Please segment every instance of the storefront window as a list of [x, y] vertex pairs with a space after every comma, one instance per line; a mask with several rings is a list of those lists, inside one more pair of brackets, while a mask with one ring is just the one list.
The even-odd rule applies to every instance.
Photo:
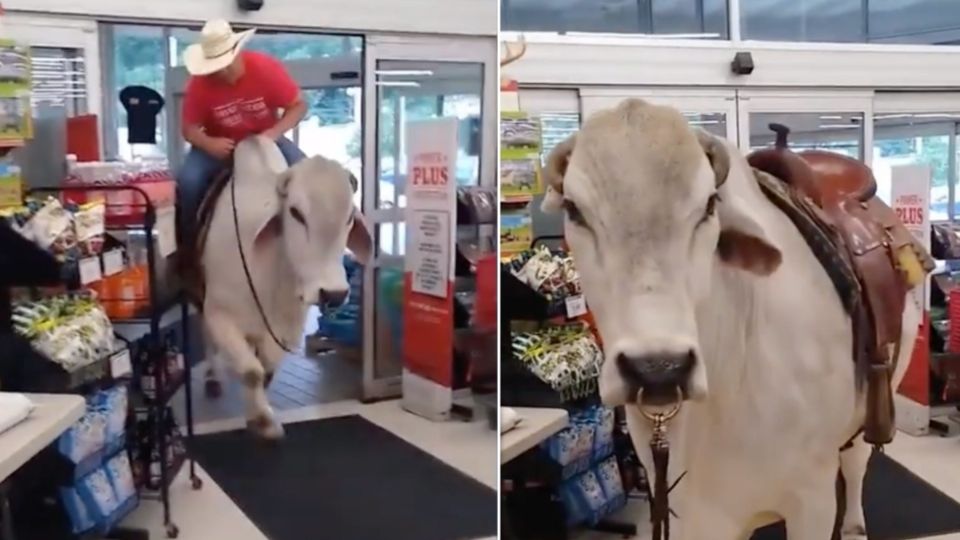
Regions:
[[878, 196], [890, 203], [894, 168], [903, 165], [925, 165], [930, 168], [931, 178], [930, 203], [930, 217], [932, 221], [943, 221], [949, 219], [949, 208], [951, 196], [950, 183], [956, 181], [956, 173], [951, 177], [951, 153], [957, 152], [954, 141], [959, 115], [943, 114], [891, 114], [877, 113], [875, 117], [873, 159], [872, 168], [878, 183]]
[[[362, 38], [355, 36], [323, 35], [313, 34], [269, 33], [259, 30], [248, 42], [246, 49], [263, 52], [283, 61], [302, 60], [331, 57], [351, 53], [359, 53], [362, 49]], [[171, 33], [170, 45], [171, 53], [171, 67], [182, 66], [182, 55], [188, 46], [199, 41], [200, 34], [197, 30], [173, 29]]]
[[740, 0], [743, 39], [798, 42], [871, 43], [952, 44], [960, 43], [960, 4], [952, 0], [881, 0], [859, 1], [809, 0], [802, 2], [790, 0]]
[[797, 150], [816, 149], [838, 153], [857, 159], [862, 159], [863, 123], [863, 115], [859, 113], [786, 113], [754, 112], [750, 115], [750, 149], [768, 148], [774, 144], [775, 135], [768, 126], [773, 123], [785, 125], [790, 129], [790, 147]]
[[129, 86], [136, 85], [148, 87], [163, 95], [165, 91], [166, 68], [165, 63], [163, 29], [159, 27], [117, 25], [113, 27], [113, 41], [112, 52], [113, 64], [111, 72], [113, 83], [106, 91], [110, 93], [108, 103], [114, 110], [115, 130], [119, 157], [129, 160], [135, 157], [154, 157], [165, 154], [163, 143], [165, 139], [165, 111], [161, 113], [157, 123], [157, 145], [140, 145], [132, 146], [128, 143], [127, 114], [119, 99], [120, 91]]
[[709, 39], [728, 39], [727, 0], [501, 0], [501, 17], [503, 31], [583, 32], [670, 35], [681, 34]]

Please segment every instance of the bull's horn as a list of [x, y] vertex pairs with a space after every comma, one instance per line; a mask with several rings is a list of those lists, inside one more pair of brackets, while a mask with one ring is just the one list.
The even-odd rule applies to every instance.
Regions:
[[506, 57], [500, 60], [500, 66], [503, 67], [514, 62], [523, 56], [527, 49], [527, 44], [525, 38], [521, 35], [518, 43], [520, 47], [518, 51], [513, 51], [509, 42], [504, 43], [506, 50]]

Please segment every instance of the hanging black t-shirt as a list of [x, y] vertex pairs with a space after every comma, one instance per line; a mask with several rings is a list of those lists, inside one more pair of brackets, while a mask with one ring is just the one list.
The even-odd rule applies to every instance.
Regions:
[[163, 97], [155, 91], [147, 87], [141, 86], [131, 86], [122, 90], [120, 94], [120, 100], [127, 112], [128, 118], [128, 142], [132, 144], [156, 144], [156, 137], [157, 117], [165, 103]]

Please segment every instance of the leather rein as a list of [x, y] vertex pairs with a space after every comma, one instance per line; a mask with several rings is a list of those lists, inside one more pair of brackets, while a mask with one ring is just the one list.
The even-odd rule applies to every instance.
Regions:
[[682, 474], [672, 485], [668, 485], [668, 477], [670, 445], [667, 436], [668, 423], [681, 411], [683, 397], [682, 392], [678, 386], [677, 390], [677, 399], [669, 410], [653, 412], [643, 406], [643, 389], [638, 390], [637, 401], [637, 407], [641, 415], [652, 424], [653, 431], [649, 445], [652, 456], [654, 469], [654, 484], [651, 491], [651, 506], [652, 540], [669, 540], [670, 534], [670, 517], [672, 513], [669, 504], [669, 494], [686, 473]]
[[229, 180], [230, 186], [232, 210], [236, 241], [247, 283], [261, 318], [270, 336], [277, 346], [289, 354], [297, 354], [279, 339], [271, 326], [253, 282], [241, 240], [238, 213], [236, 202], [235, 178], [232, 175]]

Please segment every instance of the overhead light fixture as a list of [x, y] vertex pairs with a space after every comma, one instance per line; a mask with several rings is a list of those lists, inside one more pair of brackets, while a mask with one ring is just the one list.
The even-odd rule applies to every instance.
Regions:
[[859, 128], [859, 125], [841, 124], [821, 124], [818, 129], [850, 129]]
[[420, 83], [415, 81], [377, 81], [376, 85], [380, 86], [389, 87], [420, 87]]
[[433, 76], [433, 70], [376, 70], [375, 73], [379, 76]]

